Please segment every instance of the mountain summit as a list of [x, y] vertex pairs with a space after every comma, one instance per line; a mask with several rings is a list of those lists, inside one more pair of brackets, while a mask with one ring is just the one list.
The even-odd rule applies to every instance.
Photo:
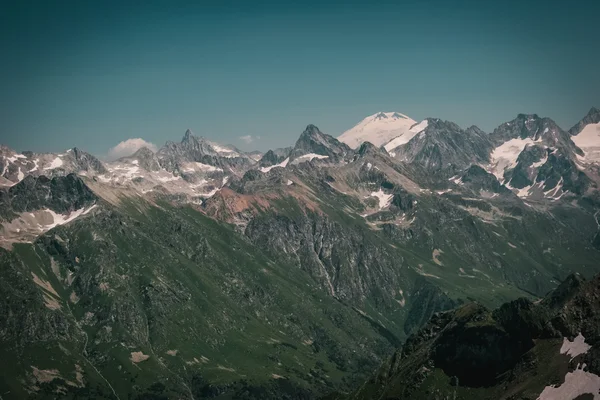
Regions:
[[[358, 148], [362, 143], [367, 141], [379, 147], [387, 143], [395, 138], [409, 134], [410, 128], [418, 122], [403, 114], [396, 112], [379, 112], [365, 118], [355, 126], [348, 130], [338, 137], [338, 140], [345, 143], [350, 147], [354, 149]], [[410, 139], [408, 138], [404, 143]]]

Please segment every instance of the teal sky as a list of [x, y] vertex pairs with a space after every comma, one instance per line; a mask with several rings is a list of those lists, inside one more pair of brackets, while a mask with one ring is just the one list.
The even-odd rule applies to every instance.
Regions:
[[[433, 116], [454, 121], [462, 126], [475, 124], [487, 131], [523, 112], [552, 117], [562, 128], [569, 128], [593, 106], [600, 106], [600, 34], [598, 29], [599, 1], [518, 1], [488, 2], [481, 1], [331, 2], [246, 1], [180, 2], [139, 1], [131, 2], [67, 0], [54, 2], [18, 1], [4, 4], [0, 19], [0, 142], [18, 150], [57, 151], [76, 146], [101, 156], [123, 139], [141, 137], [160, 146], [167, 140], [180, 140], [186, 128], [214, 140], [250, 150], [291, 145], [307, 124], [312, 123], [335, 137], [371, 113], [396, 110], [417, 119]], [[246, 135], [261, 136], [249, 145], [238, 138]]]

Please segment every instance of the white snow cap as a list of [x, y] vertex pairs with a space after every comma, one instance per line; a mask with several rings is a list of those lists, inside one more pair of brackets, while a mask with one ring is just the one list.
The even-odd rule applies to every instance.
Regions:
[[362, 143], [367, 141], [378, 147], [392, 140], [409, 132], [410, 128], [418, 122], [409, 117], [398, 112], [379, 112], [365, 118], [355, 126], [348, 130], [338, 137], [338, 140], [345, 143], [352, 148], [358, 148]]

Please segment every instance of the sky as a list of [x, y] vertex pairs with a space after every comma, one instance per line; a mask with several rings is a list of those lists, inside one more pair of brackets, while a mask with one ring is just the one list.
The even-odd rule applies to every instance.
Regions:
[[412, 1], [211, 1], [41, 1], [33, 0], [4, 3], [0, 23], [0, 142], [19, 151], [59, 151], [76, 146], [97, 155], [108, 154], [113, 146], [130, 138], [141, 138], [159, 147], [167, 140], [180, 141], [186, 129], [220, 143], [231, 143], [245, 150], [273, 148], [292, 145], [307, 124], [315, 124], [324, 132], [336, 136], [377, 111], [398, 111], [418, 120], [431, 116], [451, 120], [464, 127], [475, 124], [488, 132], [522, 112], [551, 117], [566, 130], [584, 116], [592, 106], [600, 107], [600, 35], [597, 25], [600, 1], [505, 1], [501, 2], [428, 0]]

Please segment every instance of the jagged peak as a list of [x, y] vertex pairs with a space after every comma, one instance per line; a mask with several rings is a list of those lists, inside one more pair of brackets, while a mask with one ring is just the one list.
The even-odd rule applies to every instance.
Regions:
[[187, 129], [180, 143], [183, 144], [200, 144], [208, 146], [213, 147], [213, 145], [209, 140], [202, 136], [198, 136], [194, 134], [191, 130], [192, 129]]
[[139, 157], [150, 156], [154, 155], [154, 152], [150, 149], [147, 147], [145, 146], [140, 148], [130, 157]]
[[193, 141], [202, 142], [206, 141], [207, 140], [203, 137], [194, 135], [194, 134], [191, 129], [188, 128], [185, 133], [181, 142], [182, 143], [188, 143]]
[[360, 147], [359, 146], [358, 152], [360, 156], [364, 156], [368, 154], [375, 154], [381, 152], [382, 150], [378, 148], [370, 142], [363, 142]]
[[[422, 120], [420, 124], [427, 120], [427, 125], [423, 130], [443, 129], [462, 130], [457, 124], [451, 121], [445, 120], [438, 118], [429, 117]], [[415, 128], [417, 126], [413, 126], [411, 129]]]
[[303, 139], [304, 138], [310, 138], [318, 140], [322, 140], [320, 138], [324, 137], [325, 135], [320, 131], [318, 127], [312, 124], [309, 124], [302, 133], [299, 138], [299, 140]]
[[572, 136], [578, 135], [588, 124], [595, 124], [600, 123], [600, 109], [592, 106], [588, 113], [569, 130], [569, 134]]
[[519, 113], [515, 119], [519, 120], [524, 119], [539, 119], [539, 116], [535, 113], [531, 114]]
[[312, 134], [317, 134], [321, 133], [318, 127], [312, 124], [308, 124], [303, 133], [309, 134], [314, 135]]
[[484, 132], [482, 129], [475, 125], [470, 125], [466, 130], [467, 132], [471, 132], [481, 134], [485, 134], [485, 130]]
[[81, 155], [89, 154], [77, 147], [74, 147], [66, 150], [66, 153], [70, 153], [74, 154], [75, 158], [79, 158], [80, 154]]

